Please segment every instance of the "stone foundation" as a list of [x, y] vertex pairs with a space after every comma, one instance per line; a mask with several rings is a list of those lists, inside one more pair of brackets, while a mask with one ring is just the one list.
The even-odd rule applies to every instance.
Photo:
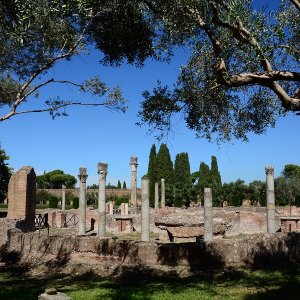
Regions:
[[103, 239], [93, 236], [46, 236], [35, 233], [22, 233], [11, 229], [9, 236], [9, 242], [5, 252], [21, 253], [19, 263], [25, 262], [31, 266], [43, 272], [64, 272], [78, 275], [82, 272], [93, 272], [103, 276], [117, 276], [129, 271], [145, 272], [162, 275], [170, 274], [182, 276], [197, 274], [207, 270], [213, 270], [231, 267], [253, 267], [278, 266], [284, 264], [294, 264], [300, 262], [300, 233], [280, 234], [257, 234], [238, 239], [226, 240], [216, 240], [206, 243], [202, 242], [177, 244], [173, 243], [163, 244], [152, 242], [144, 242]]

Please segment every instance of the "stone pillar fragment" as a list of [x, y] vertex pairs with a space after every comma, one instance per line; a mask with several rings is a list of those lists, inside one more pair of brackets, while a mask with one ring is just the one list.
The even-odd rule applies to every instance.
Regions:
[[137, 168], [138, 164], [137, 162], [138, 158], [136, 157], [131, 157], [130, 159], [131, 173], [132, 171], [131, 182], [131, 197], [130, 201], [132, 208], [133, 212], [136, 213], [137, 211]]
[[154, 205], [155, 209], [157, 209], [159, 208], [159, 189], [158, 182], [156, 182], [155, 185], [155, 207]]
[[144, 241], [149, 241], [150, 239], [150, 217], [149, 198], [149, 183], [150, 181], [148, 177], [143, 177], [142, 180], [142, 189], [141, 193], [142, 193], [141, 213], [141, 240]]
[[65, 201], [66, 197], [65, 199], [66, 193], [66, 186], [64, 185], [62, 185], [62, 210], [64, 213], [65, 209]]
[[267, 196], [267, 232], [270, 233], [274, 233], [276, 232], [275, 221], [275, 202], [274, 181], [274, 167], [272, 166], [267, 166], [265, 167], [266, 177], [266, 186], [267, 192], [266, 190]]
[[25, 166], [11, 176], [9, 183], [8, 190], [8, 211], [7, 218], [16, 219], [25, 219], [26, 226], [28, 230], [35, 230], [35, 217], [36, 195], [36, 175], [33, 167]]
[[109, 201], [108, 206], [108, 213], [109, 215], [113, 215], [113, 209], [114, 205], [113, 201]]
[[105, 198], [106, 180], [108, 163], [99, 162], [98, 165], [99, 183], [98, 204], [98, 236], [101, 237], [105, 237], [106, 235], [106, 215]]
[[212, 193], [211, 188], [204, 188], [204, 240], [205, 242], [212, 241], [213, 237], [213, 227], [212, 208]]
[[80, 181], [80, 189], [79, 208], [79, 233], [80, 235], [84, 235], [86, 232], [86, 181], [88, 176], [87, 173], [87, 169], [82, 167], [79, 169], [79, 173], [78, 177]]
[[161, 208], [164, 208], [165, 206], [165, 179], [161, 179]]
[[125, 203], [121, 203], [119, 207], [120, 209], [120, 213], [121, 215], [125, 215]]

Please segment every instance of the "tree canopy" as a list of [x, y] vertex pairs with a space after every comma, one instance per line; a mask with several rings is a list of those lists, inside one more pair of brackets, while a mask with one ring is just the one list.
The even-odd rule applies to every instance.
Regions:
[[[0, 122], [19, 114], [48, 111], [54, 117], [67, 114], [65, 108], [70, 105], [84, 105], [103, 106], [123, 111], [127, 108], [119, 87], [110, 88], [96, 76], [80, 83], [50, 75], [49, 71], [60, 61], [69, 60], [74, 56], [88, 52], [89, 47], [95, 47], [99, 52], [100, 63], [117, 66], [125, 62], [142, 66], [145, 60], [150, 57], [157, 59], [169, 59], [176, 47], [183, 46], [190, 55], [187, 64], [182, 66], [177, 82], [171, 87], [160, 84], [151, 92], [145, 90], [140, 112], [141, 123], [146, 123], [152, 128], [164, 131], [170, 128], [174, 115], [182, 113], [187, 127], [195, 131], [197, 136], [219, 141], [235, 138], [245, 140], [250, 132], [261, 134], [270, 126], [274, 126], [278, 117], [290, 112], [299, 113], [300, 109], [299, 37], [300, 29], [300, 0], [282, 0], [279, 6], [277, 1], [265, 1], [270, 5], [262, 7], [250, 0], [107, 0], [103, 1], [87, 0], [37, 0], [21, 1], [5, 0], [0, 2], [0, 107], [1, 111]], [[44, 86], [65, 84], [96, 97], [95, 102], [86, 102], [81, 99], [62, 99], [58, 97], [33, 102], [44, 105], [22, 109], [23, 104], [39, 96], [39, 92]]]
[[39, 189], [58, 189], [62, 188], [62, 185], [64, 185], [68, 188], [74, 188], [76, 183], [77, 183], [77, 179], [73, 176], [69, 174], [65, 174], [64, 171], [60, 170], [52, 170], [54, 171], [46, 172], [42, 175], [37, 176], [36, 181], [37, 179], [37, 185]]
[[[119, 87], [109, 88], [99, 77], [87, 78], [83, 83], [74, 82], [67, 78], [60, 78], [48, 72], [59, 62], [68, 60], [77, 55], [87, 54], [90, 47], [95, 47], [99, 52], [99, 57], [103, 56], [101, 63], [109, 65], [118, 65], [124, 62], [132, 64], [142, 65], [145, 59], [154, 55], [153, 40], [154, 33], [141, 10], [141, 1], [119, 0], [102, 1], [86, 0], [31, 0], [25, 1], [3, 0], [0, 4], [0, 104], [0, 122], [19, 114], [48, 111], [53, 118], [62, 115], [67, 115], [65, 108], [71, 105], [81, 105], [102, 106], [125, 112], [126, 107], [125, 102]], [[32, 108], [22, 108], [24, 103], [39, 97], [39, 92], [44, 86], [53, 85], [68, 85], [82, 93], [96, 97], [96, 101], [86, 102], [81, 99], [61, 99], [59, 96], [34, 102], [37, 106]]]
[[182, 66], [180, 75], [173, 88], [160, 84], [151, 92], [145, 90], [140, 112], [141, 123], [149, 124], [151, 129], [157, 129], [163, 132], [171, 127], [173, 116], [179, 113], [183, 115], [186, 126], [196, 132], [196, 136], [219, 141], [229, 140], [233, 138], [247, 140], [247, 134], [251, 132], [258, 134], [264, 133], [269, 126], [274, 126], [278, 117], [290, 112], [300, 113], [300, 92], [299, 85], [300, 79], [299, 66], [300, 50], [299, 46], [300, 22], [300, 2], [296, 0], [284, 0], [280, 3], [272, 1], [264, 1], [268, 4], [262, 8], [251, 0], [212, 0], [208, 1], [194, 0], [151, 0], [146, 1], [157, 20], [160, 30], [168, 45], [184, 45], [190, 54], [187, 64]]

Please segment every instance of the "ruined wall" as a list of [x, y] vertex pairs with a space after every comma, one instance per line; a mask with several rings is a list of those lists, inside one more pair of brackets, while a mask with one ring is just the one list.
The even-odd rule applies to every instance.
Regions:
[[4, 218], [0, 218], [0, 247], [4, 245], [8, 240], [8, 231], [13, 228], [16, 228], [21, 230], [22, 231], [26, 231], [27, 229], [25, 220], [20, 220]]
[[[129, 189], [106, 189], [106, 196], [110, 196], [114, 195], [119, 197], [122, 196], [129, 196], [130, 198], [131, 190]], [[57, 197], [62, 197], [62, 189], [37, 189], [37, 191], [43, 190], [48, 192], [53, 195]], [[74, 196], [79, 197], [79, 188], [76, 188], [72, 189], [66, 189], [66, 192], [69, 192], [73, 194]], [[87, 193], [98, 193], [98, 189], [87, 189]], [[140, 197], [141, 190], [139, 189], [137, 189], [137, 193]]]
[[33, 168], [29, 166], [25, 166], [12, 175], [9, 182], [8, 191], [8, 211], [7, 218], [12, 219], [25, 219], [27, 226], [29, 230], [34, 230], [34, 224], [36, 197], [36, 177], [35, 172]]
[[151, 272], [151, 274], [161, 274], [170, 273], [184, 276], [198, 273], [208, 269], [219, 269], [232, 266], [236, 267], [245, 266], [249, 267], [278, 266], [282, 264], [292, 264], [300, 262], [300, 233], [280, 234], [258, 234], [239, 239], [225, 240], [216, 240], [208, 243], [162, 244], [151, 242], [123, 241], [108, 239], [100, 239], [94, 236], [83, 237], [79, 236], [46, 236], [30, 233], [24, 234], [15, 230], [10, 231], [9, 251], [21, 252], [27, 263], [40, 267], [44, 263], [45, 272], [52, 268], [52, 272], [57, 268], [65, 272], [92, 271], [104, 276], [119, 275], [128, 270], [135, 270]]

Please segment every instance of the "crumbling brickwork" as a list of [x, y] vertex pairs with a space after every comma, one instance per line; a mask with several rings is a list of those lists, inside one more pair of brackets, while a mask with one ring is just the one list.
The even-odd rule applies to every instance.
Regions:
[[28, 227], [28, 230], [34, 230], [35, 205], [36, 187], [36, 177], [34, 169], [30, 165], [22, 168], [11, 176], [9, 183], [8, 192], [8, 211], [7, 218], [12, 219], [24, 219]]

